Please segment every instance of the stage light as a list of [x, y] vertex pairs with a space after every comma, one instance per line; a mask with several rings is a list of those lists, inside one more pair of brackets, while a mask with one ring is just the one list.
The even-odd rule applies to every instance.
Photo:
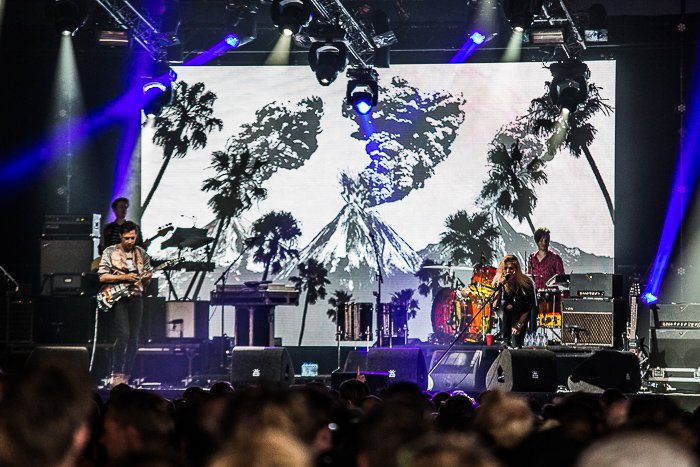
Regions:
[[537, 15], [541, 8], [544, 0], [504, 0], [503, 3], [504, 14], [509, 21], [512, 28], [516, 31], [521, 32], [529, 28], [533, 21], [535, 15]]
[[465, 62], [470, 55], [481, 45], [486, 41], [486, 36], [480, 31], [473, 31], [460, 49], [452, 58], [448, 63], [461, 63]]
[[345, 31], [338, 26], [320, 25], [309, 31], [309, 38], [312, 42], [310, 49], [308, 58], [310, 67], [315, 73], [318, 80], [321, 85], [326, 86], [330, 85], [336, 78], [338, 74], [346, 68], [348, 60], [347, 55], [347, 47], [343, 41], [345, 40]]
[[166, 70], [152, 79], [146, 81], [143, 87], [143, 97], [142, 106], [145, 116], [150, 119], [157, 117], [161, 112], [163, 107], [169, 106], [172, 102], [173, 97], [171, 84], [177, 79], [177, 74], [165, 63], [159, 63], [157, 66], [157, 73], [163, 70]]
[[231, 48], [235, 48], [239, 46], [241, 41], [240, 40], [237, 36], [233, 34], [230, 34], [226, 36], [225, 41]]
[[88, 13], [88, 8], [85, 0], [48, 0], [46, 4], [46, 13], [48, 17], [54, 24], [57, 31], [64, 35], [72, 35], [84, 24], [87, 19]]
[[486, 40], [486, 36], [482, 33], [479, 31], [475, 31], [471, 33], [470, 38], [474, 44], [479, 45], [483, 44]]
[[229, 11], [228, 20], [230, 35], [235, 36], [238, 40], [237, 44], [233, 45], [229, 42], [232, 48], [235, 48], [246, 44], [254, 40], [257, 36], [257, 7], [255, 4], [246, 3], [242, 4], [229, 4], [227, 8]]
[[348, 83], [346, 95], [346, 105], [352, 106], [360, 115], [367, 115], [378, 102], [378, 85], [377, 81], [378, 77], [376, 70], [369, 68], [357, 68], [348, 70], [347, 74], [350, 79]]
[[553, 78], [549, 87], [551, 101], [561, 109], [566, 109], [571, 112], [575, 111], [578, 106], [586, 101], [588, 97], [588, 87], [587, 80], [590, 76], [588, 65], [576, 59], [553, 63], [550, 68]]
[[326, 86], [330, 85], [336, 78], [339, 72], [343, 71], [347, 64], [347, 48], [345, 44], [341, 42], [326, 43], [316, 42], [312, 46], [309, 52], [309, 64], [311, 68], [315, 73], [318, 80], [321, 85]]
[[643, 302], [648, 305], [654, 304], [658, 301], [658, 297], [653, 294], [649, 292], [643, 294], [641, 298], [642, 302]]
[[298, 34], [304, 26], [308, 25], [311, 19], [311, 5], [310, 0], [273, 0], [270, 11], [273, 23], [277, 26], [280, 33], [286, 36], [290, 36]]

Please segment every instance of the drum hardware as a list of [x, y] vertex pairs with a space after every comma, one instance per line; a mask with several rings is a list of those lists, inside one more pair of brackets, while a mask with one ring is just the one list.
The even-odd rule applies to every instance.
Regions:
[[[492, 300], [496, 293], [503, 287], [503, 283], [500, 283], [489, 297], [483, 301], [483, 304], [479, 308], [476, 313], [453, 340], [445, 351], [435, 364], [430, 369], [428, 373], [429, 377], [433, 372], [446, 357], [454, 346], [462, 337], [466, 330], [470, 328], [473, 322], [476, 318], [481, 313], [483, 319], [487, 307]], [[485, 337], [485, 328], [483, 331]]]

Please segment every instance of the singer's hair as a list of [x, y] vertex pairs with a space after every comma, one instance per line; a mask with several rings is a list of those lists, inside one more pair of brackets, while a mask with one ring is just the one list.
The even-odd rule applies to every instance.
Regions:
[[[516, 291], [521, 290], [524, 294], [526, 289], [533, 289], [534, 285], [533, 281], [528, 276], [523, 273], [519, 260], [515, 255], [506, 255], [499, 264], [498, 268], [493, 280], [494, 287], [500, 283], [500, 278], [505, 276], [505, 267], [506, 263], [512, 263], [515, 267], [516, 271], [515, 272]], [[512, 292], [509, 287], [507, 282], [504, 286], [507, 292]]]
[[544, 227], [541, 227], [534, 231], [534, 239], [536, 243], [540, 243], [539, 242], [543, 236], [547, 235], [550, 235], [550, 230]]

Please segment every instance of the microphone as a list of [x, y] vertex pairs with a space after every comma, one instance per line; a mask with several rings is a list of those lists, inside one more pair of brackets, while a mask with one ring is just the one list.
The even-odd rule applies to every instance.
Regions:
[[577, 325], [569, 324], [565, 324], [564, 327], [565, 329], [569, 329], [579, 331], [584, 330], [586, 329], [582, 327]]
[[173, 320], [168, 322], [168, 324], [174, 324], [172, 325], [179, 324], [183, 324], [184, 322], [184, 320], [182, 319], [175, 319]]

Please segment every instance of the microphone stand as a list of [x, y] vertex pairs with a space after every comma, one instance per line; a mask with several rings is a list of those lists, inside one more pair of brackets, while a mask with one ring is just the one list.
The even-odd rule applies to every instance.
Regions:
[[432, 366], [428, 373], [429, 377], [439, 365], [446, 357], [457, 342], [459, 340], [460, 340], [465, 332], [471, 325], [480, 313], [483, 313], [486, 306], [493, 301], [494, 296], [502, 289], [504, 284], [502, 282], [488, 298], [484, 303], [477, 311], [477, 312], [471, 319], [463, 328], [459, 334], [453, 340], [436, 363]]
[[[221, 274], [214, 284], [215, 288], [220, 281], [222, 284], [222, 290], [225, 290], [226, 280], [228, 275], [233, 267], [243, 255], [246, 252], [253, 246], [253, 241], [248, 241], [251, 239], [246, 239], [244, 242], [244, 247], [239, 254]], [[224, 301], [222, 301], [221, 308], [221, 339], [219, 359], [219, 367], [221, 370], [225, 370], [224, 343], [225, 328], [224, 324], [225, 310], [225, 306]]]
[[[374, 294], [376, 298], [376, 308], [377, 324], [378, 342], [381, 348], [382, 344], [382, 333], [384, 329], [380, 324], [380, 314], [383, 311], [381, 305], [381, 286], [383, 282], [382, 270], [380, 260], [380, 256], [374, 233], [369, 233], [370, 236], [377, 264], [377, 290]], [[389, 346], [392, 347], [391, 338], [391, 334], [389, 337]], [[389, 318], [391, 322], [391, 310], [389, 310], [390, 314]], [[384, 324], [382, 319], [381, 323]]]

